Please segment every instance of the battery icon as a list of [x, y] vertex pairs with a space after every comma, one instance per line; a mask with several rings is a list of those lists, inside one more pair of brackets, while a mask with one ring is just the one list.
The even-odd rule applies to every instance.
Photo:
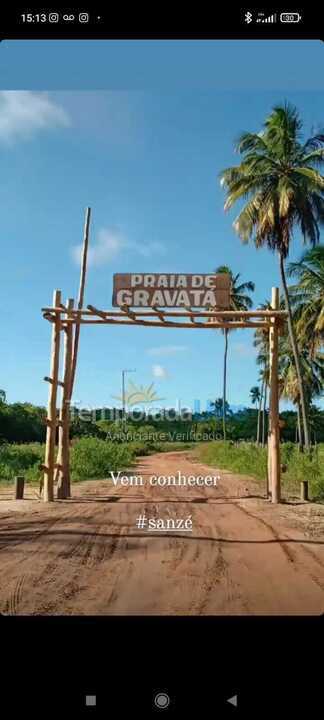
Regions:
[[290, 13], [286, 12], [287, 13], [281, 13], [280, 16], [280, 21], [284, 23], [299, 23], [302, 18], [302, 17], [298, 12], [294, 12]]

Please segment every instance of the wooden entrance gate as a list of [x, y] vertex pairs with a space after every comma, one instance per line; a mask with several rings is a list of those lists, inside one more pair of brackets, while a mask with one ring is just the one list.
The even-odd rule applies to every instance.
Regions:
[[[76, 359], [75, 354], [75, 340], [79, 335], [81, 325], [131, 325], [153, 327], [176, 328], [191, 330], [205, 329], [209, 330], [243, 328], [261, 329], [269, 333], [270, 400], [269, 410], [268, 459], [268, 485], [273, 503], [280, 503], [280, 461], [278, 363], [278, 331], [286, 316], [286, 311], [279, 310], [279, 288], [272, 288], [271, 309], [267, 310], [235, 311], [231, 310], [206, 310], [198, 311], [190, 309], [167, 310], [157, 307], [139, 310], [123, 305], [117, 310], [102, 310], [91, 305], [74, 307], [74, 299], [68, 299], [65, 305], [61, 303], [61, 292], [55, 289], [53, 297], [53, 305], [42, 309], [43, 317], [52, 324], [52, 335], [50, 376], [44, 378], [49, 384], [45, 461], [44, 466], [43, 498], [46, 503], [54, 500], [54, 479], [57, 479], [57, 498], [67, 498], [71, 496], [69, 459], [70, 449], [69, 435], [70, 407]], [[62, 380], [59, 376], [60, 345], [62, 336], [64, 337], [64, 355]], [[61, 389], [60, 408], [58, 413], [58, 393]]]

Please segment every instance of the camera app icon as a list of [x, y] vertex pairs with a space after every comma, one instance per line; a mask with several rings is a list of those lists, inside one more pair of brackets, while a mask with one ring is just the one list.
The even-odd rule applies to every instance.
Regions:
[[49, 14], [49, 22], [53, 23], [57, 23], [59, 20], [59, 14], [55, 12], [53, 12]]
[[89, 20], [89, 13], [80, 13], [79, 16], [79, 22], [83, 23], [87, 23]]

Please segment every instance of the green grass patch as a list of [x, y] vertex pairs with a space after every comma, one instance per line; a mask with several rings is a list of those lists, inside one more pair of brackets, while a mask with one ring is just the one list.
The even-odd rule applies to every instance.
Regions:
[[[301, 481], [308, 481], [310, 498], [314, 500], [324, 501], [324, 445], [320, 444], [313, 448], [308, 452], [301, 453], [294, 445], [290, 453], [287, 462], [287, 471], [283, 475], [283, 484], [290, 490], [299, 494]], [[282, 456], [284, 459], [284, 445], [282, 445]]]
[[195, 454], [203, 462], [209, 465], [214, 465], [220, 468], [227, 469], [239, 474], [251, 475], [261, 480], [266, 477], [267, 457], [266, 449], [251, 443], [243, 442], [235, 444], [231, 442], [213, 441], [199, 445]]
[[[226, 469], [238, 474], [249, 475], [263, 482], [266, 478], [267, 464], [267, 448], [260, 447], [253, 443], [243, 442], [234, 443], [230, 442], [214, 441], [199, 445], [195, 453], [196, 457], [202, 462], [222, 469]], [[299, 495], [301, 480], [307, 480], [309, 484], [310, 499], [324, 501], [324, 444], [319, 444], [308, 453], [301, 453], [293, 443], [283, 443], [281, 447], [282, 483], [283, 490], [290, 494]]]

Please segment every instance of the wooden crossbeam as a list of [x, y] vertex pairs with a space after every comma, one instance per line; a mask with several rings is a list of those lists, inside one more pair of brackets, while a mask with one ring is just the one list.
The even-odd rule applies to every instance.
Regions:
[[[47, 376], [43, 377], [44, 381], [51, 383], [53, 383], [53, 378], [51, 378]], [[57, 380], [57, 384], [62, 387], [64, 387], [64, 382], [59, 380]]]
[[164, 322], [165, 324], [165, 317], [163, 311], [160, 310], [158, 306], [153, 306], [153, 308], [155, 312], [163, 324]]
[[[89, 310], [96, 315], [103, 318], [104, 319], [106, 319], [107, 315], [107, 312], [99, 310], [94, 306], [89, 304], [88, 306], [87, 304], [87, 309]], [[76, 310], [75, 312], [77, 312]]]
[[[284, 319], [288, 316], [285, 310], [270, 311], [272, 310], [258, 310], [244, 311], [222, 310], [210, 311], [206, 310], [200, 311], [176, 310], [178, 311], [158, 309], [164, 317], [187, 317], [191, 316], [200, 318], [207, 317], [238, 318], [269, 318], [276, 317]], [[89, 304], [85, 309], [74, 309], [71, 313], [72, 317], [86, 316], [96, 314], [102, 317], [122, 317], [125, 313], [129, 314], [132, 313], [139, 317], [154, 317], [156, 314], [154, 307], [146, 310], [141, 310], [131, 311], [127, 305], [121, 307], [122, 312], [110, 310], [100, 310]], [[62, 313], [62, 307], [43, 307], [42, 313], [53, 317], [53, 314]], [[124, 308], [128, 308], [126, 312]]]
[[[216, 320], [215, 322], [180, 322], [170, 321], [166, 318], [165, 321], [158, 321], [128, 318], [126, 314], [119, 320], [108, 317], [105, 319], [85, 319], [79, 320], [80, 324], [95, 325], [113, 324], [139, 326], [158, 327], [191, 328], [189, 329], [202, 328], [212, 329], [221, 328], [236, 329], [241, 328], [264, 329], [269, 329], [270, 323], [268, 322], [258, 322], [246, 321], [242, 322], [238, 321], [228, 322], [220, 322]], [[73, 324], [76, 322], [72, 319], [67, 319], [64, 324]]]
[[127, 304], [121, 306], [122, 311], [129, 317], [133, 320], [136, 320], [136, 313], [131, 310]]
[[[197, 312], [187, 308], [182, 311], [175, 311], [163, 310], [154, 305], [149, 311], [133, 310], [127, 305], [122, 305], [120, 312], [99, 310], [92, 305], [88, 305], [86, 310], [74, 310], [62, 321], [65, 328], [71, 324], [128, 324], [155, 327], [176, 327], [180, 328], [195, 327], [213, 329], [232, 329], [237, 328], [268, 329], [274, 317], [278, 318], [278, 321], [283, 322], [287, 315], [286, 311], [279, 311], [274, 316], [271, 311], [258, 310], [254, 311], [230, 311], [220, 310]], [[53, 313], [60, 309], [53, 308]]]
[[51, 419], [47, 418], [45, 418], [44, 423], [47, 427], [61, 427], [62, 425], [62, 421], [58, 418], [56, 418], [53, 422]]
[[275, 317], [282, 324], [288, 315], [285, 310], [218, 310], [195, 310], [190, 307], [176, 310], [164, 309], [157, 306], [153, 306], [144, 310], [140, 309], [136, 310], [132, 309], [126, 304], [122, 305], [119, 310], [101, 310], [92, 305], [87, 305], [87, 308], [74, 308], [68, 312], [66, 305], [61, 304], [50, 308], [43, 308], [44, 317], [52, 322], [56, 320], [58, 313], [66, 315], [61, 321], [61, 326], [66, 329], [71, 325], [101, 325], [105, 324], [134, 325], [153, 327], [194, 328], [220, 329], [249, 328], [256, 330], [268, 330]]
[[55, 322], [55, 314], [48, 312], [44, 312], [43, 315], [44, 319], [45, 319], [51, 322]]
[[190, 317], [190, 322], [194, 324], [195, 322], [195, 316], [190, 306], [188, 309], [189, 319]]
[[[48, 466], [44, 464], [40, 464], [40, 469], [47, 473], [49, 472], [49, 470]], [[54, 469], [58, 469], [60, 470], [62, 469], [62, 465], [59, 463], [54, 463]]]

